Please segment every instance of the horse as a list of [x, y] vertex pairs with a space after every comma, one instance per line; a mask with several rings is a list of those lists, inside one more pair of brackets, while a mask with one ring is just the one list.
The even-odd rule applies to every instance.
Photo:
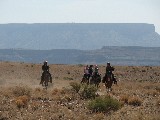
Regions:
[[89, 82], [89, 75], [88, 74], [84, 74], [82, 80], [81, 79], [81, 84], [86, 83], [88, 86]]
[[113, 82], [116, 83], [116, 81], [114, 81], [114, 79], [112, 75], [106, 75], [105, 77], [104, 75], [102, 82], [105, 83], [105, 86], [108, 92], [111, 91], [112, 91], [112, 86]]
[[90, 84], [95, 84], [95, 88], [96, 86], [98, 89], [99, 85], [100, 81], [101, 83], [101, 74], [94, 74], [90, 80]]
[[44, 86], [46, 89], [48, 85], [48, 82], [52, 83], [52, 79], [51, 75], [48, 71], [44, 71], [44, 72], [41, 77], [41, 82], [39, 83], [43, 85], [41, 86]]

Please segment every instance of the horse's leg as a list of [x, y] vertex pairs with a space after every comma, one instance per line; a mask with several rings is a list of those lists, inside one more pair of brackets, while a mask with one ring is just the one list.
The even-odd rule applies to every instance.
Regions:
[[51, 84], [52, 82], [52, 77], [50, 73], [49, 74], [49, 80]]
[[99, 85], [98, 80], [96, 78], [95, 85], [98, 89]]
[[49, 79], [48, 81], [47, 79], [46, 86], [48, 86]]
[[45, 80], [43, 80], [42, 85], [43, 86], [45, 86]]
[[50, 77], [50, 83], [52, 83], [52, 77]]
[[95, 87], [99, 88], [98, 87], [98, 83], [95, 83]]
[[90, 83], [90, 77], [86, 78], [87, 85], [91, 84]]
[[44, 82], [44, 89], [46, 89], [47, 90], [46, 79]]
[[105, 86], [106, 84], [106, 91], [109, 92], [111, 91], [110, 82], [111, 81], [106, 81]]
[[42, 84], [42, 80], [41, 79], [40, 84]]
[[41, 76], [41, 79], [40, 84], [43, 84], [43, 76]]
[[81, 84], [85, 83], [84, 82], [84, 76], [81, 81]]
[[44, 83], [45, 87], [46, 89], [47, 87], [47, 83], [46, 79]]

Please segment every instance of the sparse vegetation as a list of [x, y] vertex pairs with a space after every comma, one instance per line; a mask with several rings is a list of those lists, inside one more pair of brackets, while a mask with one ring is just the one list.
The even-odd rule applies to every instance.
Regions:
[[89, 85], [86, 85], [82, 86], [82, 89], [80, 95], [81, 93], [82, 98], [87, 99], [95, 98], [96, 97], [96, 93], [97, 89], [94, 85], [87, 86]]
[[32, 89], [27, 86], [19, 85], [20, 86], [16, 86], [12, 88], [11, 89], [11, 90], [13, 94], [14, 95], [18, 97], [18, 96], [22, 96], [25, 95], [30, 96], [31, 90]]
[[27, 107], [27, 105], [29, 101], [29, 96], [23, 95], [24, 96], [20, 96], [15, 99], [15, 102], [18, 108]]
[[118, 103], [118, 100], [111, 98], [113, 97], [107, 96], [101, 96], [103, 97], [98, 97], [94, 99], [96, 100], [93, 100], [89, 103], [88, 108], [94, 112], [102, 112], [107, 113], [113, 110], [114, 111], [120, 109], [121, 105], [119, 101]]
[[[31, 67], [32, 64], [22, 63], [24, 64], [18, 63], [2, 62], [0, 69], [0, 119], [5, 120], [25, 119], [26, 120], [42, 119], [73, 120], [114, 120], [124, 119], [137, 120], [145, 119], [152, 120], [159, 120], [160, 116], [159, 112], [160, 104], [160, 100], [159, 89], [160, 83], [158, 75], [160, 74], [159, 67], [139, 66], [141, 67], [123, 66], [115, 66], [115, 70], [114, 72], [117, 77], [118, 81], [118, 85], [114, 85], [112, 91], [107, 94], [104, 84], [101, 83], [98, 89], [93, 86], [88, 85], [81, 85], [80, 82], [82, 78], [83, 72], [83, 68], [76, 65], [50, 65], [51, 74], [53, 75], [53, 84], [50, 84], [47, 90], [43, 89], [42, 85], [39, 85], [41, 72], [41, 64], [35, 64]], [[104, 65], [99, 65], [99, 70], [102, 75], [104, 75], [105, 69]], [[73, 80], [64, 80], [64, 77], [73, 78]], [[104, 106], [106, 106], [109, 104], [111, 107], [105, 110]], [[66, 73], [69, 69], [70, 74]], [[153, 76], [151, 81], [150, 76]], [[146, 72], [142, 72], [143, 69]], [[106, 97], [110, 96], [110, 98]]]
[[136, 106], [140, 106], [142, 104], [142, 100], [138, 97], [134, 96], [134, 97], [129, 98], [128, 103], [130, 105]]
[[129, 96], [127, 95], [123, 95], [121, 96], [120, 97], [120, 101], [125, 102], [123, 103], [128, 104], [128, 102]]
[[78, 93], [81, 87], [81, 84], [76, 82], [71, 82], [70, 85], [75, 92], [76, 90], [76, 93]]

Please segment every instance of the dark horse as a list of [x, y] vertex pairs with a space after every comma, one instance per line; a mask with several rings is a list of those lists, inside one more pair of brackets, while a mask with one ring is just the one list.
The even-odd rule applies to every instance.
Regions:
[[105, 83], [105, 86], [108, 92], [113, 90], [111, 89], [113, 88], [111, 88], [113, 83], [116, 84], [117, 84], [117, 82], [115, 78], [114, 79], [113, 75], [105, 75], [103, 78], [102, 82]]
[[39, 83], [43, 85], [41, 86], [45, 86], [46, 89], [48, 85], [48, 82], [52, 83], [52, 79], [51, 75], [48, 71], [44, 71], [41, 77], [41, 82]]
[[100, 81], [101, 83], [101, 74], [94, 74], [90, 80], [90, 84], [95, 84], [95, 85], [98, 89], [99, 85]]
[[82, 84], [85, 83], [88, 85], [89, 83], [89, 75], [88, 74], [84, 74], [82, 79], [81, 82]]

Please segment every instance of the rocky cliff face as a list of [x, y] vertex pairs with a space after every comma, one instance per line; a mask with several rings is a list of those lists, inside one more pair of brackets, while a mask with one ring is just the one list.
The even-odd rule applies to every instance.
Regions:
[[0, 24], [0, 48], [13, 48], [36, 49], [46, 49], [44, 50], [51, 49], [98, 49], [102, 47], [103, 46], [133, 46], [156, 47], [160, 47], [160, 35], [155, 32], [155, 28], [153, 24], [137, 23], [69, 23], [45, 23], [40, 24], [36, 23], [38, 24]]

